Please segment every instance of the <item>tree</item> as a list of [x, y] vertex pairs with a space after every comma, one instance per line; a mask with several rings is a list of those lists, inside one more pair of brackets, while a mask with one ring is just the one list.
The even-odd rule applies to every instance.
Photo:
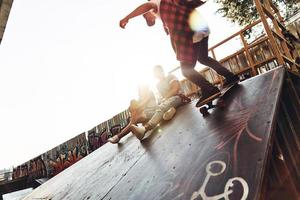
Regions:
[[[259, 18], [259, 16], [255, 6], [254, 0], [215, 0], [215, 2], [219, 4], [221, 8], [217, 10], [217, 12], [222, 14], [223, 16], [228, 18], [229, 20], [242, 26], [247, 25], [253, 22]], [[300, 6], [299, 0], [273, 0], [273, 2], [280, 10], [283, 15], [284, 18], [288, 18], [294, 14], [299, 10]]]

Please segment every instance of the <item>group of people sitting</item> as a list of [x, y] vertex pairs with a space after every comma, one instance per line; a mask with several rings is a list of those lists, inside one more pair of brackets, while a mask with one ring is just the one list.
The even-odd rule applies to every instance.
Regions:
[[[172, 119], [176, 112], [176, 110], [179, 106], [184, 104], [190, 102], [189, 98], [183, 95], [179, 82], [176, 76], [170, 74], [166, 75], [162, 67], [160, 66], [155, 66], [153, 72], [154, 70], [154, 76], [159, 80], [156, 86], [159, 93], [160, 97], [159, 103], [156, 102], [155, 96], [148, 86], [144, 85], [139, 87], [139, 100], [131, 100], [130, 105], [128, 109], [131, 114], [130, 122], [128, 124], [121, 132], [108, 139], [109, 142], [114, 144], [118, 143], [120, 139], [131, 132], [141, 141], [144, 137], [146, 132], [151, 130], [154, 128], [163, 120], [167, 121]], [[143, 124], [139, 126], [138, 124]]]

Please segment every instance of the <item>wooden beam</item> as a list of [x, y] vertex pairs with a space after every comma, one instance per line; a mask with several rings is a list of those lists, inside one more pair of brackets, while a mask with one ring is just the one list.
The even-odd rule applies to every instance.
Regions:
[[254, 62], [249, 51], [249, 47], [246, 41], [242, 32], [240, 33], [240, 37], [244, 46], [245, 51], [247, 59], [248, 60], [250, 64], [250, 68], [252, 69], [252, 74], [253, 76], [257, 75], [257, 71], [254, 65]]
[[254, 0], [256, 7], [257, 10], [259, 14], [265, 30], [270, 41], [270, 43], [272, 50], [276, 57], [279, 65], [284, 65], [284, 61], [282, 57], [279, 49], [276, 42], [272, 32], [270, 28], [264, 13], [260, 0]]

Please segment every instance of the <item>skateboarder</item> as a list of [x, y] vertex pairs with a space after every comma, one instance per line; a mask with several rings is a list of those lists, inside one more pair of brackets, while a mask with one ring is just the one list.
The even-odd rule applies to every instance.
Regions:
[[159, 93], [161, 97], [161, 102], [150, 120], [142, 126], [138, 126], [133, 124], [131, 127], [131, 131], [135, 134], [138, 139], [142, 140], [144, 137], [146, 132], [156, 127], [157, 125], [162, 119], [167, 120], [171, 119], [174, 115], [176, 111], [176, 108], [185, 103], [191, 100], [183, 95], [180, 87], [179, 82], [176, 76], [170, 74], [166, 76], [163, 69], [161, 66], [155, 66], [154, 73], [155, 77], [159, 80], [156, 86]]
[[208, 56], [208, 39], [209, 31], [208, 27], [197, 30], [192, 30], [189, 22], [191, 14], [197, 12], [195, 8], [201, 6], [204, 2], [200, 0], [152, 0], [139, 6], [128, 15], [120, 21], [120, 27], [124, 29], [130, 19], [142, 15], [146, 20], [148, 25], [151, 26], [155, 24], [155, 18], [158, 17], [162, 20], [166, 33], [170, 35], [172, 46], [176, 54], [177, 60], [180, 62], [182, 73], [185, 77], [200, 87], [202, 92], [202, 96], [196, 104], [199, 105], [208, 100], [220, 95], [220, 90], [211, 84], [194, 69], [197, 61], [205, 65], [210, 67], [219, 74], [225, 77], [224, 86], [225, 87], [239, 81], [239, 77], [233, 74], [214, 59]]

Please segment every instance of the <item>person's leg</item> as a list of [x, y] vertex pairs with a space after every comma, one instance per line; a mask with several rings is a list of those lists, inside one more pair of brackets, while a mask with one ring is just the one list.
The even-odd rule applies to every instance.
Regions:
[[163, 114], [163, 119], [164, 121], [168, 121], [172, 119], [176, 113], [176, 109], [180, 106], [191, 101], [189, 98], [183, 95], [178, 95], [174, 96], [168, 99], [170, 104], [170, 108]]
[[166, 100], [159, 105], [155, 111], [154, 115], [151, 118], [144, 126], [140, 126], [132, 125], [131, 128], [132, 132], [136, 135], [137, 138], [141, 140], [144, 136], [146, 132], [154, 128], [162, 120], [164, 113], [170, 109], [171, 108], [176, 108], [180, 105], [182, 104], [181, 98], [179, 96], [175, 96]]
[[140, 140], [142, 140], [145, 134], [146, 130], [147, 129], [143, 126], [147, 125], [147, 124], [156, 113], [159, 107], [157, 105], [156, 107], [146, 108], [143, 113], [142, 116], [144, 117], [141, 117], [139, 123], [142, 123], [142, 126], [137, 126], [137, 123], [132, 124], [130, 127], [130, 131]]
[[170, 109], [166, 111], [163, 115], [163, 119], [164, 121], [168, 121], [172, 119], [176, 113], [176, 108], [175, 107], [171, 107]]
[[234, 76], [235, 75], [223, 66], [216, 60], [208, 56], [208, 38], [210, 37], [205, 37], [199, 42], [194, 44], [194, 48], [197, 53], [198, 57], [198, 61], [202, 64], [207, 66], [211, 68], [217, 72], [219, 74], [225, 77], [226, 78], [230, 78]]
[[148, 122], [145, 126], [147, 130], [149, 130], [153, 128], [162, 120], [164, 113], [168, 111], [168, 110], [172, 108], [176, 108], [180, 106], [182, 103], [182, 101], [180, 97], [178, 96], [172, 96], [161, 103], [153, 116]]
[[195, 84], [200, 87], [203, 92], [209, 91], [214, 89], [214, 86], [209, 82], [198, 72], [194, 69], [195, 64], [191, 64], [183, 62], [180, 62], [181, 66], [181, 70], [183, 75], [184, 76], [189, 80]]
[[108, 141], [113, 144], [115, 144], [119, 142], [124, 136], [130, 133], [131, 129], [131, 127], [132, 123], [130, 122], [121, 132], [117, 134], [112, 137], [108, 138]]
[[194, 69], [194, 65], [189, 64], [181, 62], [181, 67], [182, 73], [187, 79], [191, 81], [195, 84], [201, 88], [201, 96], [197, 103], [196, 102], [196, 107], [198, 107], [205, 102], [209, 101], [209, 100], [214, 98], [220, 95], [221, 94], [219, 89], [210, 83], [199, 73]]
[[128, 125], [124, 128], [123, 128], [121, 132], [108, 139], [108, 140], [110, 143], [115, 144], [119, 142], [122, 138], [131, 132], [131, 129], [133, 124], [142, 123], [149, 121], [149, 120], [153, 115], [155, 110], [153, 109], [146, 109], [142, 112], [139, 110], [135, 110], [137, 109], [130, 108], [131, 112], [131, 119]]
[[138, 126], [133, 124], [131, 127], [131, 130], [134, 135], [140, 140], [142, 140], [144, 136], [147, 131], [152, 129], [160, 122], [162, 118], [164, 113], [164, 109], [163, 106], [159, 105], [155, 112], [155, 113], [149, 121], [142, 126]]

